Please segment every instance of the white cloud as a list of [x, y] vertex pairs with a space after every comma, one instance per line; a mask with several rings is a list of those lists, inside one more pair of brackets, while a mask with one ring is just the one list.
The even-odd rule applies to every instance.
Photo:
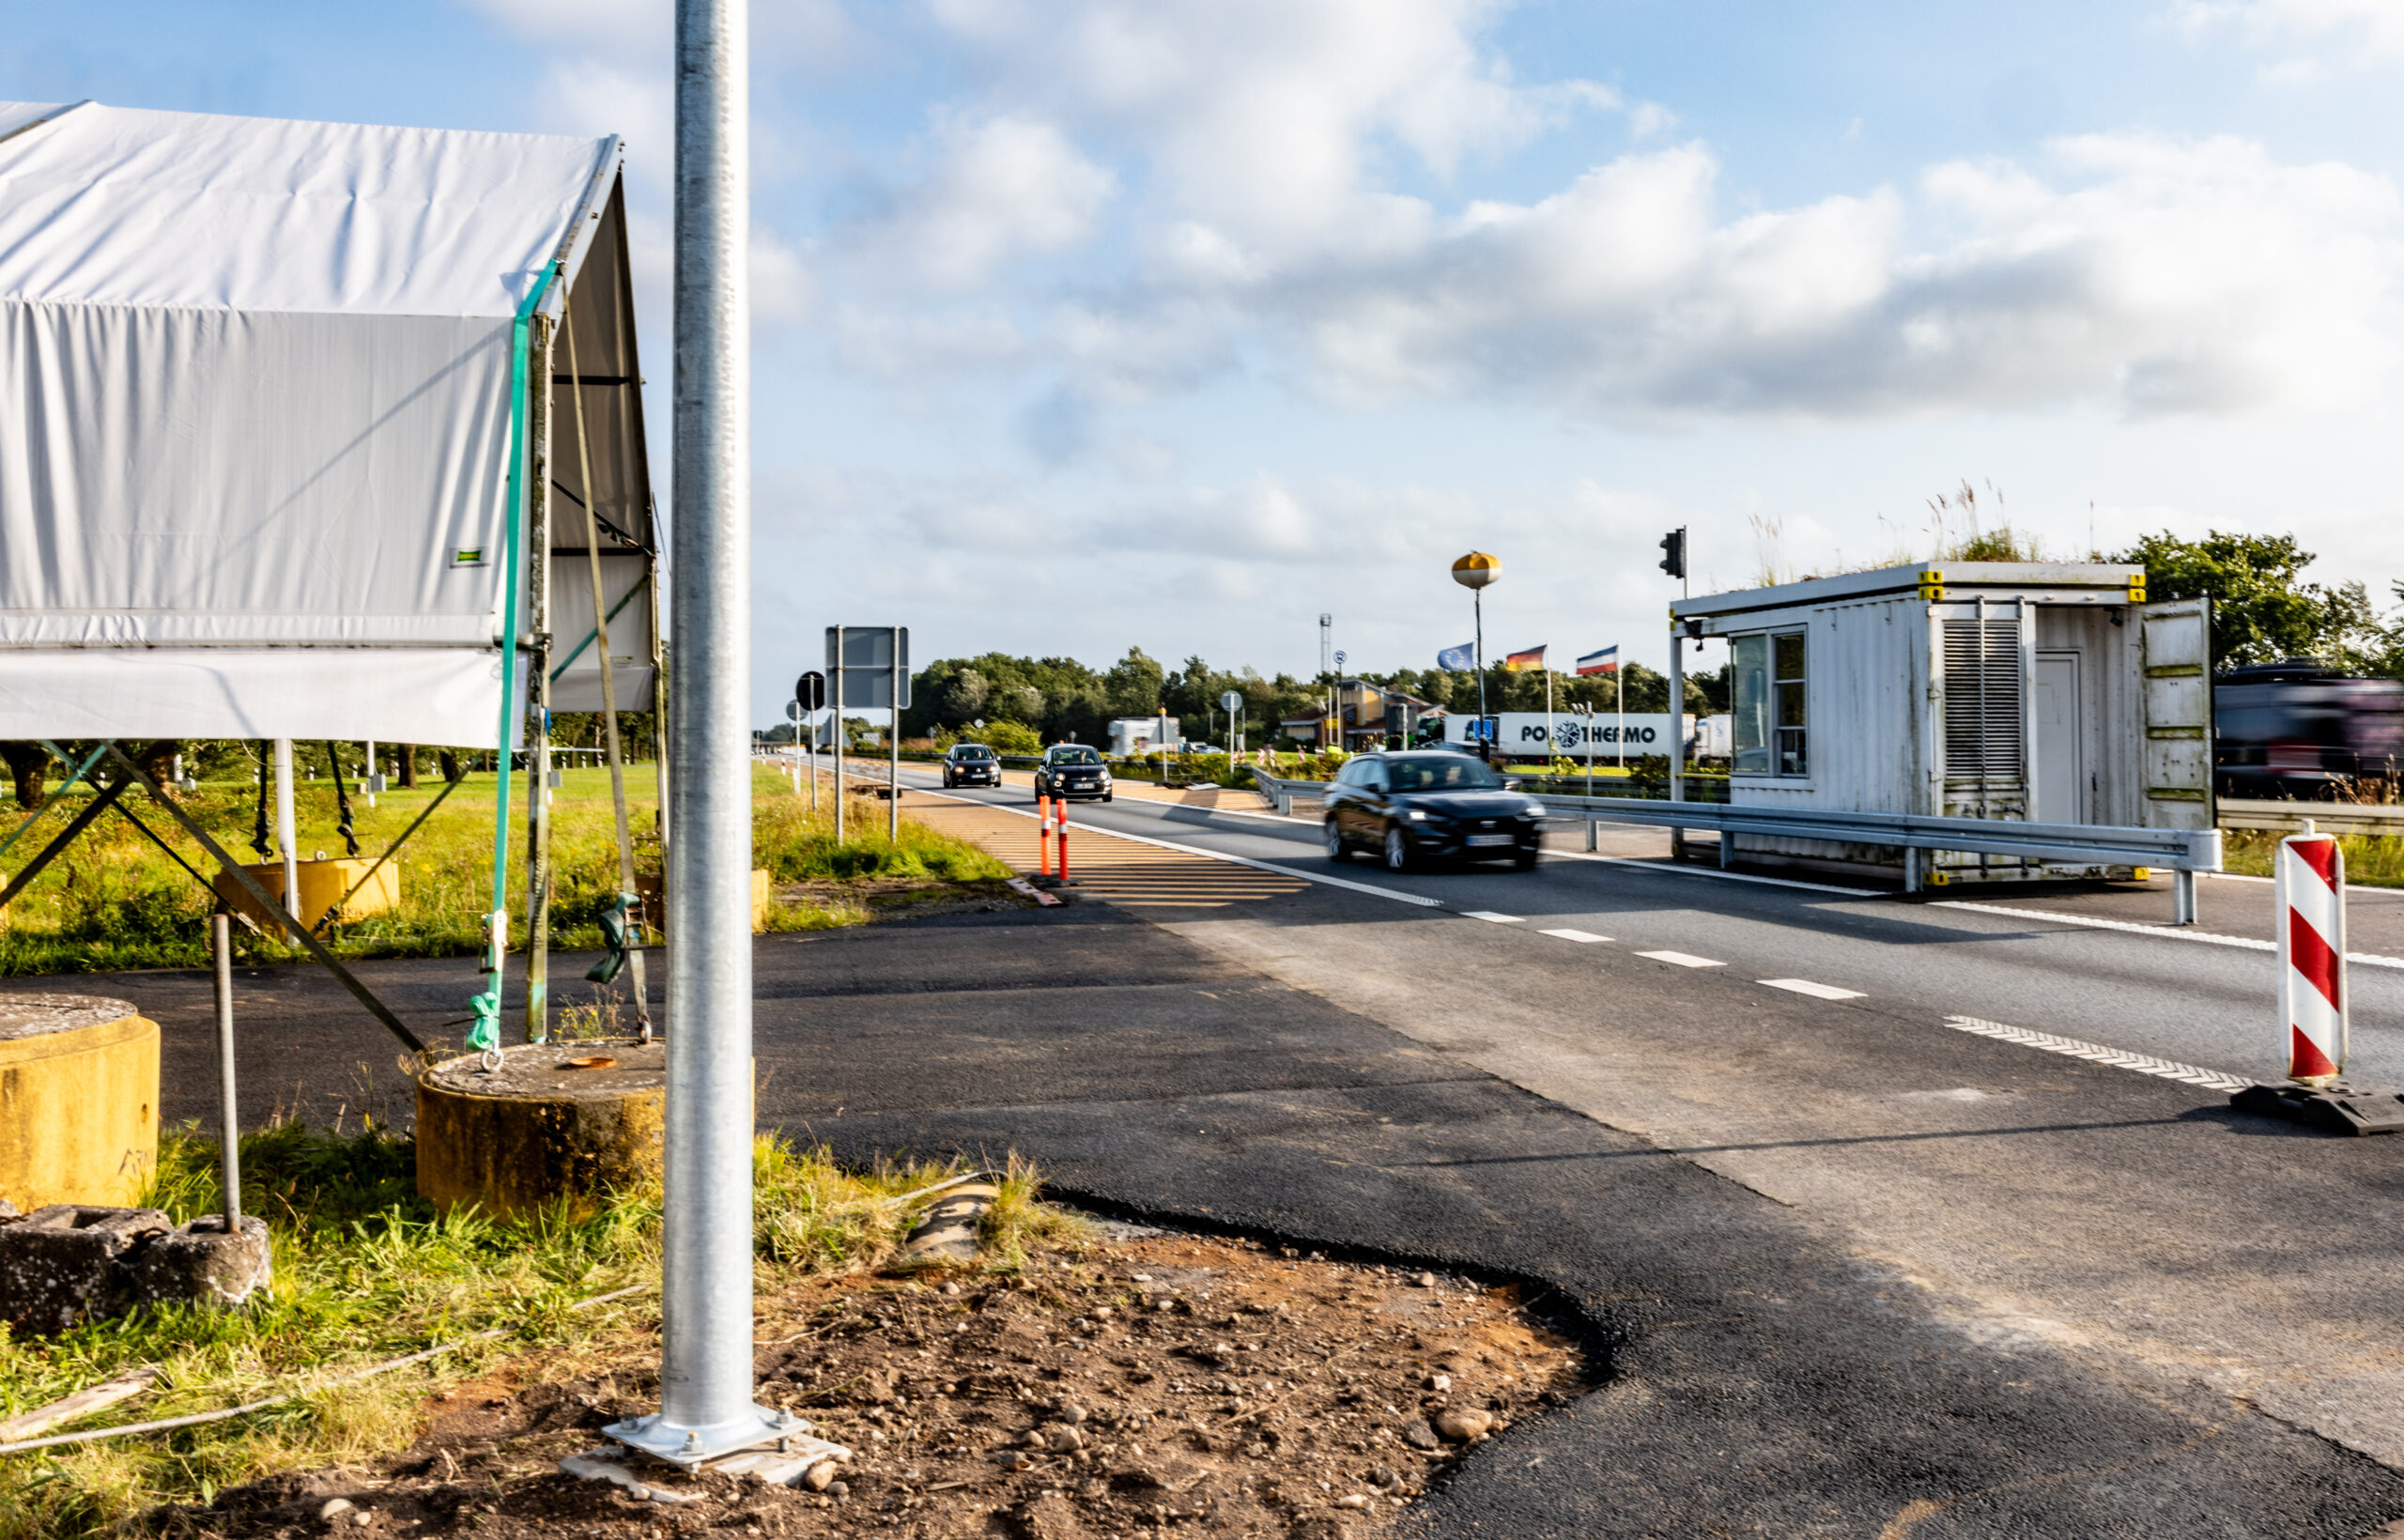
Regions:
[[925, 182], [894, 195], [888, 207], [844, 233], [856, 265], [875, 284], [904, 280], [941, 293], [958, 293], [981, 285], [1002, 265], [1020, 254], [1056, 253], [1085, 239], [1115, 187], [1111, 173], [1085, 158], [1054, 125], [1019, 116], [1001, 116], [972, 123], [948, 122], [937, 133], [943, 151], [939, 167]]
[[1951, 162], [1931, 168], [1909, 192], [1888, 190], [1724, 220], [1716, 213], [1717, 159], [1697, 143], [1623, 156], [1534, 204], [1476, 203], [1404, 244], [1244, 270], [1202, 285], [1271, 334], [1298, 334], [1316, 388], [1344, 400], [1526, 393], [1605, 415], [1747, 411], [1853, 416], [2103, 399], [2136, 415], [2354, 401], [2375, 388], [2390, 362], [2399, 234], [2396, 191], [2386, 180], [2338, 164], [2283, 166], [2247, 141], [2092, 136], [2055, 142], [2039, 163]]
[[933, 15], [991, 70], [999, 99], [1040, 103], [1066, 122], [1105, 131], [1140, 147], [1150, 161], [1163, 199], [1208, 237], [1241, 252], [1286, 258], [1332, 243], [1351, 250], [1420, 239], [1426, 217], [1418, 202], [1384, 192], [1392, 151], [1445, 178], [1470, 159], [1515, 149], [1574, 109], [1623, 108], [1616, 92], [1579, 81], [1528, 89], [1514, 84], [1506, 63], [1477, 46], [1476, 34], [1505, 8], [1497, 0], [1216, 0], [1210, 5], [1163, 6], [1148, 0], [1082, 0], [1041, 5], [1029, 0], [930, 0]]
[[[2183, 0], [2171, 10], [2172, 18], [2194, 36], [2232, 30], [2255, 47], [2331, 44], [2352, 52], [2355, 56], [2393, 57], [2404, 54], [2404, 4], [2396, 0]], [[2273, 68], [2273, 76], [2298, 82], [2316, 70], [2311, 61], [2292, 59]]]

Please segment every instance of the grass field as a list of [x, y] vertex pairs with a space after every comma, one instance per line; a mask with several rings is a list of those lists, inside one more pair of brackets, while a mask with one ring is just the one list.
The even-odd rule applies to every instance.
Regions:
[[[220, 1489], [283, 1471], [363, 1458], [408, 1444], [425, 1396], [513, 1360], [539, 1354], [546, 1365], [657, 1329], [657, 1296], [647, 1291], [586, 1311], [576, 1304], [658, 1278], [659, 1194], [655, 1187], [624, 1194], [587, 1223], [557, 1215], [509, 1225], [437, 1212], [415, 1194], [410, 1141], [373, 1129], [344, 1135], [290, 1123], [242, 1139], [243, 1208], [270, 1225], [274, 1282], [239, 1310], [165, 1307], [43, 1338], [0, 1335], [0, 1416], [21, 1413], [136, 1367], [157, 1366], [160, 1388], [140, 1400], [48, 1431], [65, 1432], [208, 1411], [297, 1389], [308, 1393], [278, 1408], [180, 1430], [0, 1456], [0, 1540], [52, 1540], [116, 1533], [162, 1502], [208, 1502]], [[902, 1165], [863, 1174], [840, 1171], [821, 1153], [763, 1136], [755, 1146], [755, 1289], [763, 1293], [793, 1278], [884, 1267], [922, 1205], [892, 1201], [953, 1173], [954, 1166]], [[979, 1270], [1014, 1270], [1029, 1241], [1067, 1234], [1075, 1221], [1034, 1203], [1035, 1176], [1014, 1164], [989, 1216]], [[149, 1203], [183, 1220], [219, 1208], [215, 1143], [184, 1130], [164, 1135]], [[344, 1386], [335, 1382], [367, 1365], [496, 1329], [499, 1333], [419, 1365]]]
[[[0, 977], [206, 964], [211, 894], [114, 809], [102, 816], [0, 914]], [[328, 943], [342, 957], [472, 955], [483, 947], [483, 915], [489, 909], [496, 777], [478, 773], [464, 780], [394, 858], [402, 876], [398, 907], [333, 930]], [[755, 776], [754, 861], [778, 882], [923, 879], [932, 886], [1007, 877], [1009, 870], [981, 851], [904, 819], [899, 841], [886, 842], [885, 804], [855, 797], [845, 841], [835, 840], [828, 799], [818, 817], [781, 777], [765, 770]], [[619, 884], [608, 775], [603, 769], [566, 770], [552, 808], [553, 946], [568, 949], [601, 946], [597, 917]], [[185, 795], [184, 806], [222, 846], [247, 861], [255, 815], [255, 786], [220, 781]], [[359, 847], [372, 860], [441, 792], [441, 781], [433, 777], [422, 789], [352, 799]], [[296, 788], [296, 847], [303, 858], [345, 855], [331, 783], [305, 781]], [[655, 874], [660, 864], [652, 769], [642, 764], [628, 776], [638, 871]], [[38, 822], [8, 854], [7, 870], [18, 870], [88, 802], [91, 792], [55, 793]], [[527, 777], [513, 787], [510, 889], [514, 947], [524, 946]], [[776, 905], [770, 929], [801, 930], [857, 923], [869, 911], [840, 898]], [[120, 801], [193, 867], [206, 873], [210, 862], [167, 815], [134, 792]], [[263, 962], [304, 955], [280, 940], [244, 934], [242, 954]]]

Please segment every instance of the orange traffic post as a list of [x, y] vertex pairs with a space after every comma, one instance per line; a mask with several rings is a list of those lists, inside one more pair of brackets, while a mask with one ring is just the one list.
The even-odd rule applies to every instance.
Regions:
[[1052, 815], [1050, 800], [1042, 793], [1039, 792], [1039, 876], [1051, 876], [1051, 845]]

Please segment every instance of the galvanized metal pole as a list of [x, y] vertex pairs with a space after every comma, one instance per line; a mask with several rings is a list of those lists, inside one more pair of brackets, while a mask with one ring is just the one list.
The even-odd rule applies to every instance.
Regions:
[[[1681, 636], [1674, 612], [1670, 626], [1669, 710], [1672, 729], [1668, 778], [1668, 797], [1672, 803], [1684, 800], [1684, 765], [1685, 737], [1683, 728], [1684, 682]], [[1682, 858], [1685, 855], [1685, 829], [1673, 825], [1671, 831], [1672, 858]]]
[[221, 1179], [225, 1234], [239, 1233], [240, 1217], [239, 1129], [232, 997], [230, 916], [222, 910], [210, 916], [221, 1106]]
[[671, 701], [677, 827], [668, 860], [668, 931], [675, 952], [670, 975], [662, 1279], [662, 1409], [612, 1426], [612, 1437], [686, 1464], [757, 1444], [788, 1429], [789, 1421], [756, 1405], [752, 1397], [751, 773], [748, 716], [749, 595], [747, 8], [744, 0], [677, 0], [671, 656], [679, 672]]
[[836, 644], [831, 683], [833, 698], [833, 796], [835, 818], [835, 839], [840, 847], [845, 837], [844, 732], [842, 715], [848, 670], [846, 666], [848, 656], [844, 628], [839, 625], [836, 629]]

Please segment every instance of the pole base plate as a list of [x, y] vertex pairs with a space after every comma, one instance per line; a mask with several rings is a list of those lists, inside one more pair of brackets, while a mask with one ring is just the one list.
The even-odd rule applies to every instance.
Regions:
[[2329, 1132], [2355, 1135], [2404, 1132], [2404, 1091], [2369, 1089], [2340, 1085], [2314, 1088], [2293, 1084], [2251, 1086], [2231, 1095], [2230, 1103], [2236, 1110], [2284, 1118]]
[[691, 1427], [670, 1424], [663, 1412], [631, 1419], [602, 1428], [604, 1435], [636, 1452], [691, 1470], [740, 1452], [774, 1448], [781, 1441], [800, 1441], [814, 1431], [811, 1424], [790, 1413], [754, 1405], [747, 1415], [712, 1427]]

